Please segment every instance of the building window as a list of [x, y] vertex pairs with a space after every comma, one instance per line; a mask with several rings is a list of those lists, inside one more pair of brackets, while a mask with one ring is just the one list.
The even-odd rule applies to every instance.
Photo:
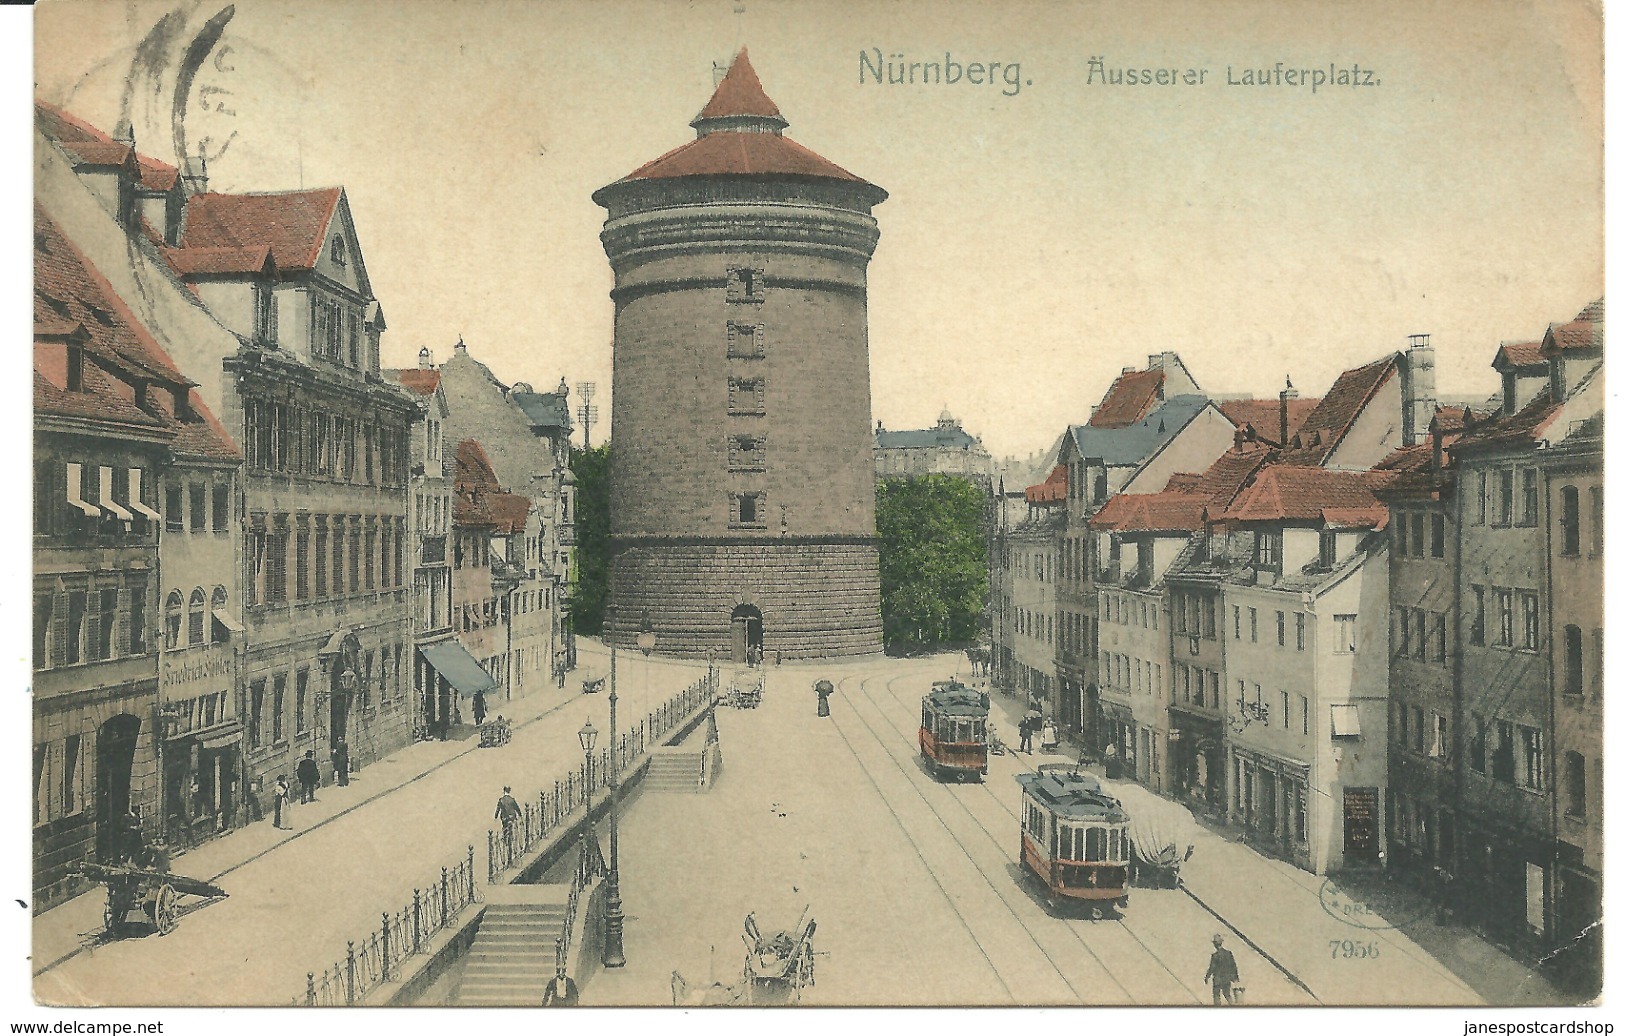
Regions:
[[764, 501], [765, 493], [745, 493], [733, 495], [734, 525], [750, 527], [763, 527], [766, 521]]
[[1397, 723], [1398, 745], [1402, 748], [1408, 748], [1410, 743], [1409, 707], [1396, 699], [1394, 706]]
[[[1395, 553], [1400, 557], [1406, 556], [1408, 547], [1408, 540], [1407, 536], [1409, 517], [1408, 512], [1401, 510], [1395, 510], [1393, 517], [1393, 524], [1395, 547]], [[1322, 548], [1324, 554], [1324, 542], [1327, 534], [1322, 532]]]
[[196, 588], [191, 594], [188, 602], [187, 617], [187, 646], [198, 646], [203, 643], [204, 631], [204, 616], [206, 600], [204, 592], [201, 588]]
[[273, 690], [271, 722], [272, 726], [272, 744], [283, 742], [283, 729], [286, 683], [286, 676], [278, 673], [273, 680]]
[[308, 681], [308, 669], [300, 668], [295, 675], [295, 694], [294, 727], [296, 736], [305, 732], [307, 725], [306, 715], [307, 703]]
[[1487, 747], [1487, 731], [1485, 721], [1476, 715], [1473, 719], [1473, 731], [1469, 744], [1469, 764], [1474, 771], [1480, 774], [1485, 774]]
[[734, 268], [730, 267], [728, 271], [726, 298], [728, 302], [762, 302], [765, 298], [765, 278], [763, 269], [746, 267]]
[[1250, 641], [1254, 643], [1258, 642], [1258, 617], [1256, 608], [1249, 607], [1248, 612]]
[[728, 382], [728, 410], [730, 414], [765, 414], [765, 396], [764, 381], [761, 377], [751, 378], [729, 377]]
[[1481, 586], [1474, 586], [1470, 588], [1472, 593], [1471, 608], [1471, 622], [1469, 634], [1469, 643], [1476, 646], [1483, 646], [1485, 642], [1486, 620], [1486, 595], [1485, 588]]
[[1348, 654], [1355, 653], [1357, 649], [1356, 615], [1350, 614], [1334, 616], [1335, 635], [1334, 652], [1340, 654]]
[[278, 336], [277, 331], [277, 301], [274, 290], [269, 284], [257, 284], [254, 288], [255, 314], [254, 338], [256, 343], [264, 348], [276, 348]]
[[1277, 642], [1279, 647], [1284, 647], [1286, 642], [1286, 625], [1285, 612], [1278, 610], [1276, 614]]
[[1441, 513], [1435, 513], [1430, 516], [1430, 557], [1442, 559], [1445, 555], [1445, 516]]
[[1496, 524], [1502, 526], [1509, 526], [1513, 523], [1514, 503], [1514, 472], [1511, 467], [1500, 469], [1497, 473], [1498, 482], [1497, 517]]
[[1429, 748], [1429, 755], [1435, 758], [1442, 759], [1447, 758], [1449, 749], [1448, 738], [1448, 720], [1444, 715], [1435, 713], [1432, 718], [1431, 742]]
[[1398, 632], [1396, 652], [1399, 656], [1409, 656], [1411, 652], [1411, 633], [1410, 608], [1398, 607], [1393, 610], [1398, 622]]
[[1233, 606], [1233, 617], [1234, 639], [1238, 641], [1241, 639], [1242, 635], [1241, 611], [1240, 606]]
[[1488, 473], [1484, 471], [1478, 471], [1476, 481], [1475, 524], [1482, 525], [1487, 521], [1489, 491]]
[[99, 660], [116, 657], [115, 632], [118, 619], [118, 597], [119, 591], [115, 588], [104, 588], [99, 591], [99, 613], [94, 657]]
[[1532, 791], [1540, 791], [1543, 787], [1543, 750], [1542, 731], [1534, 727], [1520, 726], [1519, 731], [1521, 751], [1517, 776], [1519, 786]]
[[1522, 480], [1522, 507], [1519, 525], [1526, 526], [1537, 525], [1539, 493], [1538, 471], [1534, 468], [1522, 468], [1521, 472]]
[[51, 646], [55, 595], [50, 593], [35, 594], [34, 600], [32, 657], [34, 669], [40, 670], [51, 668]]
[[171, 485], [166, 487], [165, 498], [165, 531], [179, 533], [185, 531], [184, 496], [183, 488], [178, 485]]
[[1569, 750], [1564, 757], [1564, 767], [1565, 815], [1571, 819], [1584, 821], [1586, 815], [1586, 765], [1584, 756]]
[[257, 749], [261, 744], [262, 723], [265, 691], [265, 681], [261, 679], [252, 682], [250, 686], [250, 713], [247, 734], [248, 744], [251, 749]]
[[1306, 618], [1305, 613], [1295, 613], [1296, 650], [1301, 651], [1305, 650], [1306, 646]]
[[1496, 780], [1512, 782], [1514, 774], [1514, 736], [1512, 722], [1498, 719], [1495, 723], [1495, 747], [1490, 760], [1491, 777]]
[[1591, 553], [1596, 556], [1600, 556], [1603, 551], [1604, 519], [1604, 492], [1601, 486], [1589, 487], [1591, 519]]
[[765, 470], [765, 438], [760, 436], [744, 435], [736, 435], [729, 438], [729, 470], [744, 471], [756, 471]]
[[1538, 593], [1531, 591], [1519, 591], [1520, 609], [1523, 618], [1522, 649], [1531, 651], [1539, 649], [1539, 602]]
[[1300, 716], [1301, 730], [1302, 734], [1306, 736], [1310, 734], [1309, 721], [1310, 716], [1309, 709], [1309, 702], [1307, 696], [1299, 695], [1300, 707]]
[[328, 542], [327, 519], [323, 516], [318, 516], [315, 520], [316, 524], [314, 546], [315, 585], [314, 590], [315, 597], [322, 598], [327, 595], [328, 551]]
[[727, 354], [729, 358], [748, 359], [762, 358], [765, 354], [765, 325], [758, 323], [747, 323], [730, 320], [727, 324]]
[[165, 649], [171, 651], [179, 649], [184, 600], [180, 592], [176, 590], [170, 592], [166, 599], [165, 610]]
[[1498, 635], [1497, 646], [1511, 648], [1513, 641], [1513, 594], [1511, 590], [1495, 589], [1495, 593], [1498, 618]]
[[211, 638], [214, 643], [229, 643], [231, 631], [221, 619], [228, 603], [227, 591], [224, 586], [216, 586], [212, 593], [210, 603], [210, 616]]
[[1444, 613], [1434, 613], [1433, 618], [1434, 644], [1434, 660], [1442, 664], [1446, 662], [1446, 637], [1445, 628], [1446, 618]]
[[1414, 653], [1419, 661], [1427, 661], [1427, 614], [1422, 608], [1411, 609], [1412, 617], [1412, 626], [1414, 630]]
[[330, 249], [330, 253], [331, 259], [334, 264], [342, 267], [346, 265], [345, 247], [342, 237], [335, 235], [331, 242]]
[[1262, 530], [1255, 534], [1255, 562], [1259, 567], [1278, 568], [1281, 562], [1281, 554], [1282, 534], [1281, 530]]
[[1426, 514], [1418, 511], [1411, 516], [1410, 531], [1410, 555], [1419, 558], [1424, 556], [1427, 531]]
[[1580, 552], [1579, 503], [1579, 492], [1575, 486], [1563, 486], [1560, 491], [1560, 553], [1565, 556], [1577, 556]]

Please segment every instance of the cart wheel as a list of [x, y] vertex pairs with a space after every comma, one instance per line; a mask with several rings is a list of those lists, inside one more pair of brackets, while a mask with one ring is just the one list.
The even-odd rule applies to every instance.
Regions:
[[160, 936], [169, 934], [175, 927], [177, 922], [176, 911], [178, 897], [172, 886], [165, 884], [157, 891], [154, 907], [154, 923]]
[[1097, 921], [1104, 919], [1104, 909], [1098, 905], [1091, 908], [1091, 919]]

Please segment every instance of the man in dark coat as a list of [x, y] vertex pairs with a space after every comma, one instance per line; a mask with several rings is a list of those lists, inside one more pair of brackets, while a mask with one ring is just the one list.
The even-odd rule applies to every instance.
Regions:
[[332, 753], [336, 783], [340, 786], [348, 786], [350, 773], [349, 754], [347, 744], [342, 737], [333, 744]]
[[485, 697], [483, 691], [479, 691], [473, 695], [472, 706], [473, 713], [476, 726], [484, 724], [487, 708]]
[[503, 793], [497, 803], [494, 818], [501, 821], [506, 847], [511, 858], [516, 827], [522, 815], [522, 811], [517, 801], [512, 795], [510, 786], [504, 786]]
[[1204, 980], [1212, 984], [1214, 1006], [1223, 1003], [1234, 1004], [1233, 988], [1239, 979], [1237, 964], [1232, 953], [1223, 947], [1223, 935], [1215, 934], [1212, 941], [1214, 948]]
[[319, 767], [314, 758], [314, 751], [308, 749], [296, 768], [296, 775], [301, 787], [301, 803], [313, 803], [315, 799], [315, 790], [320, 781], [320, 774]]

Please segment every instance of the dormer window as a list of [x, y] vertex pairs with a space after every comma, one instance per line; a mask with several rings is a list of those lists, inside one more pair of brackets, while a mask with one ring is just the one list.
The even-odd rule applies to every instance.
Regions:
[[1337, 535], [1335, 531], [1323, 530], [1319, 536], [1319, 562], [1321, 567], [1329, 569], [1337, 563]]
[[1281, 563], [1282, 537], [1281, 529], [1259, 530], [1255, 535], [1255, 566], [1261, 568], [1278, 569]]
[[342, 237], [336, 236], [332, 240], [330, 248], [330, 256], [333, 263], [341, 267], [346, 265], [346, 258], [344, 242]]

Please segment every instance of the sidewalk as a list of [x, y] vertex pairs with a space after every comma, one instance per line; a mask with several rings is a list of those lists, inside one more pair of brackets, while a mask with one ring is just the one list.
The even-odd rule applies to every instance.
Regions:
[[[231, 894], [222, 901], [184, 900], [191, 908], [173, 933], [101, 943], [104, 892], [98, 887], [34, 918], [35, 997], [50, 1004], [287, 1004], [303, 989], [305, 974], [343, 956], [346, 940], [359, 938], [439, 873], [476, 846], [476, 873], [483, 877], [485, 840], [494, 801], [505, 783], [524, 801], [580, 762], [576, 731], [586, 719], [607, 730], [607, 694], [582, 694], [582, 682], [608, 672], [607, 650], [582, 640], [581, 664], [563, 690], [547, 684], [496, 708], [515, 723], [514, 740], [504, 748], [479, 751], [477, 739], [413, 744], [364, 768], [347, 787], [322, 787], [316, 803], [292, 807], [289, 831], [261, 822], [214, 840], [175, 860], [175, 872], [217, 883]], [[622, 655], [619, 681], [622, 730], [705, 671], [703, 665]]]

